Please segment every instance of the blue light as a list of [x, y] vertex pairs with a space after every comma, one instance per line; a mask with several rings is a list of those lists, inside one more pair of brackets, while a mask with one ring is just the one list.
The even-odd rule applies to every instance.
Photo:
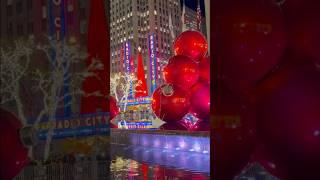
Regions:
[[169, 150], [190, 151], [190, 150], [193, 152], [202, 153], [203, 151], [210, 152], [210, 138], [208, 137], [184, 136], [186, 135], [161, 135], [147, 134], [133, 133], [129, 135], [130, 141], [129, 143], [132, 145], [144, 147], [157, 148]]

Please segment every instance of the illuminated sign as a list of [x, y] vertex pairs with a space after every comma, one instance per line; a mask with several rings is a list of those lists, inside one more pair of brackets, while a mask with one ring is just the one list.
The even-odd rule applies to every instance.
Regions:
[[[146, 104], [150, 104], [151, 102], [151, 98], [149, 97], [146, 97], [142, 98], [136, 98], [128, 99], [127, 105], [130, 105], [128, 106], [133, 105]], [[120, 107], [121, 106], [125, 105], [125, 103], [120, 103]]]
[[131, 66], [130, 62], [131, 58], [131, 52], [130, 43], [128, 42], [125, 43], [124, 54], [124, 66], [127, 73], [131, 73]]
[[[55, 36], [56, 40], [58, 40], [63, 39], [65, 34], [65, 17], [64, 6], [64, 2], [61, 0], [51, 0], [49, 6], [50, 26], [51, 36]], [[54, 13], [56, 12], [55, 10], [56, 8], [60, 8], [61, 9], [60, 14]]]
[[154, 40], [155, 38], [153, 34], [149, 35], [149, 51], [150, 65], [150, 69], [151, 91], [153, 93], [155, 91], [156, 87], [157, 68], [157, 64], [155, 52], [155, 42]]
[[89, 135], [102, 134], [107, 135], [108, 131], [109, 133], [109, 128], [108, 113], [101, 113], [99, 114], [93, 114], [81, 116], [82, 117], [63, 119], [57, 119], [53, 121], [48, 121], [40, 122], [37, 127], [39, 134], [39, 139], [46, 139], [48, 131], [48, 130], [52, 128], [54, 130], [53, 135], [53, 139], [60, 138], [79, 136], [85, 136]]
[[155, 127], [152, 126], [152, 122], [122, 122], [124, 121], [118, 123], [118, 128], [121, 129], [151, 129]]
[[[130, 44], [127, 40], [127, 42], [125, 42], [124, 53], [124, 66], [127, 74], [128, 72], [129, 74], [133, 71], [132, 69], [134, 68], [131, 68], [131, 49]], [[130, 87], [128, 98], [131, 99], [133, 97], [132, 90], [132, 84], [131, 82]]]

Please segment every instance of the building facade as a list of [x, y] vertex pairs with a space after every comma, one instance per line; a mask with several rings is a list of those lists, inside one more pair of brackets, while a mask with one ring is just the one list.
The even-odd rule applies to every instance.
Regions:
[[0, 39], [15, 39], [21, 37], [27, 37], [31, 35], [35, 36], [37, 38], [42, 38], [49, 35], [54, 36], [59, 39], [68, 38], [67, 40], [81, 44], [85, 44], [86, 31], [89, 14], [89, 9], [90, 5], [89, 1], [83, 0], [71, 0], [67, 1], [57, 0], [3, 0], [1, 3], [1, 28]]
[[[185, 18], [184, 18], [187, 31], [188, 30], [198, 30], [197, 25], [198, 24], [197, 13], [196, 9], [193, 9], [186, 6], [185, 9]], [[202, 16], [201, 15], [200, 29], [201, 33], [207, 37], [206, 25], [206, 21], [204, 17]]]
[[[181, 7], [180, 0], [110, 0], [110, 28], [111, 66], [110, 64], [111, 74], [114, 73], [127, 71], [126, 66], [130, 66], [130, 71], [135, 73], [137, 65], [137, 58], [138, 48], [141, 47], [141, 51], [143, 58], [143, 62], [150, 96], [153, 92], [154, 88], [162, 84], [163, 80], [161, 71], [164, 64], [172, 54], [172, 42], [174, 38], [171, 34], [178, 35], [181, 31]], [[126, 65], [126, 60], [131, 62]], [[129, 53], [130, 57], [126, 57]]]

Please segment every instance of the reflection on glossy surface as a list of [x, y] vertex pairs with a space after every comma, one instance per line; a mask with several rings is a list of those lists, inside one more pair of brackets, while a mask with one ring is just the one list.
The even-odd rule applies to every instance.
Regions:
[[133, 146], [120, 146], [112, 145], [112, 150], [111, 154], [112, 160], [110, 167], [111, 171], [111, 179], [164, 179], [168, 178], [185, 179], [195, 179], [199, 180], [210, 179], [210, 158], [209, 154], [196, 153], [190, 152], [184, 152], [173, 150], [169, 150], [153, 148], [148, 148]]

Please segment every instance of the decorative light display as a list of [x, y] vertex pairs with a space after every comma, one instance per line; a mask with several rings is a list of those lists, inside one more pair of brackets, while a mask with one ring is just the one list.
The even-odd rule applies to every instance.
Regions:
[[47, 122], [44, 120], [45, 121], [39, 123], [38, 128], [39, 133], [38, 135], [39, 139], [44, 140], [47, 138], [48, 129], [53, 126], [54, 127], [53, 138], [54, 139], [55, 139], [78, 136], [80, 137], [82, 136], [86, 136], [98, 134], [105, 134], [109, 132], [109, 121], [107, 121], [109, 114], [110, 113], [98, 113], [94, 114], [89, 114], [83, 115], [79, 117], [69, 118], [68, 119], [64, 118], [56, 118], [56, 120], [51, 122]]
[[169, 135], [151, 134], [135, 133], [131, 133], [129, 139], [130, 137], [130, 144], [137, 146], [156, 148], [171, 150], [182, 151], [199, 153], [208, 154], [210, 153], [210, 138], [208, 137], [189, 136], [183, 135]]
[[152, 122], [148, 121], [150, 122], [146, 121], [148, 122], [122, 122], [124, 121], [120, 122], [119, 121], [118, 128], [129, 129], [153, 129], [153, 127]]

